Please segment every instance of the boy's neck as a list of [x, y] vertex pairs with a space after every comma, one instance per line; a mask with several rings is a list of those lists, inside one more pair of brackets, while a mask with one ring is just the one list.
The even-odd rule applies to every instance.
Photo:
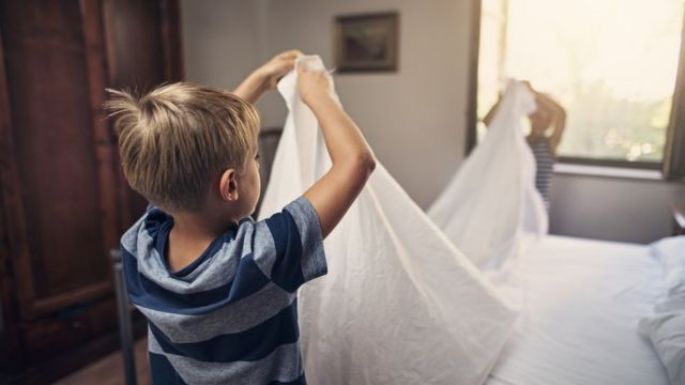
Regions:
[[165, 257], [172, 271], [178, 271], [187, 266], [199, 257], [202, 253], [212, 242], [229, 229], [237, 224], [237, 221], [225, 218], [231, 218], [216, 212], [201, 212], [199, 213], [180, 213], [172, 214], [174, 220], [174, 224], [169, 235], [169, 246]]
[[174, 222], [173, 230], [176, 234], [183, 235], [184, 238], [209, 239], [214, 239], [232, 227], [236, 225], [238, 221], [218, 213], [214, 212], [199, 212], [197, 213], [177, 213], [173, 214]]

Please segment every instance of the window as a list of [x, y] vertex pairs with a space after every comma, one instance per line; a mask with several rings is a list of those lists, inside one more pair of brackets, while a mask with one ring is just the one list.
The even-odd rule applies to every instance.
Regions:
[[[685, 0], [573, 0], [481, 0], [477, 96], [477, 113], [480, 120], [495, 102], [507, 79], [512, 78], [529, 80], [537, 90], [550, 94], [567, 109], [567, 125], [559, 150], [562, 161], [611, 164], [622, 166], [660, 168], [667, 148], [667, 139], [679, 62]], [[480, 137], [484, 129], [481, 122], [477, 131]]]

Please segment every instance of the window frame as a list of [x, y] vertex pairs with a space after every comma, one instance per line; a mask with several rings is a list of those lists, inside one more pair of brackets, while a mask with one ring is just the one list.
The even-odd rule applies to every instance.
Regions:
[[[665, 180], [679, 180], [685, 182], [685, 17], [681, 29], [681, 40], [678, 67], [674, 89], [669, 123], [665, 132], [666, 140], [663, 156], [661, 162], [649, 161], [632, 161], [609, 158], [598, 158], [574, 156], [559, 156], [556, 161], [565, 164], [595, 166], [626, 169], [660, 170]], [[468, 155], [475, 147], [477, 143], [478, 109], [478, 82], [480, 55], [480, 46], [482, 11], [482, 0], [472, 0], [471, 45], [469, 55], [469, 69], [470, 73], [468, 86], [467, 119], [465, 154]]]
[[677, 74], [670, 119], [667, 132], [666, 145], [664, 151], [664, 158], [662, 166], [662, 173], [665, 180], [685, 182], [685, 22], [684, 20], [681, 35], [681, 46], [679, 55], [678, 72]]

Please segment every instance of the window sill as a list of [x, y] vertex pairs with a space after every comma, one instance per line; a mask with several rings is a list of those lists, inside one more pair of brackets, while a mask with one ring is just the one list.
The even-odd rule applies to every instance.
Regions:
[[613, 167], [589, 165], [572, 164], [566, 163], [556, 163], [554, 167], [554, 172], [558, 174], [575, 175], [602, 177], [656, 181], [663, 181], [661, 170], [653, 170], [626, 168]]

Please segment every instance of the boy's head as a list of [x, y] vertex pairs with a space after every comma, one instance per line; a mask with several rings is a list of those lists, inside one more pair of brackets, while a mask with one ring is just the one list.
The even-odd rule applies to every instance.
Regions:
[[115, 121], [115, 128], [118, 134], [120, 156], [125, 177], [133, 189], [155, 204], [170, 212], [198, 212], [206, 210], [220, 210], [238, 219], [251, 213], [259, 197], [260, 185], [257, 156], [259, 117], [253, 106], [230, 92], [181, 82], [162, 86], [141, 97], [136, 97], [126, 92], [109, 90], [113, 96], [106, 106]]

